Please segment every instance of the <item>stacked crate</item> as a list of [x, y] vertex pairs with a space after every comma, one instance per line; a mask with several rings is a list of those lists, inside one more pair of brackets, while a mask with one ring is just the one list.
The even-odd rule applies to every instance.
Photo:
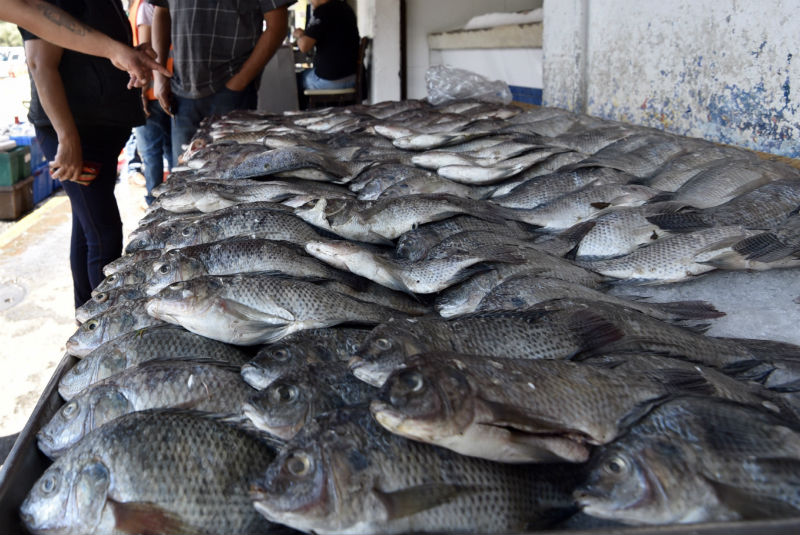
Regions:
[[46, 159], [35, 136], [12, 136], [11, 139], [15, 141], [19, 146], [29, 148], [30, 159], [29, 174], [33, 176], [33, 204], [35, 205], [49, 197], [60, 184], [53, 180], [50, 175]]
[[18, 146], [12, 149], [0, 153], [0, 219], [17, 219], [23, 214], [31, 210], [35, 204], [33, 190], [34, 178], [31, 174], [31, 157], [30, 146]]

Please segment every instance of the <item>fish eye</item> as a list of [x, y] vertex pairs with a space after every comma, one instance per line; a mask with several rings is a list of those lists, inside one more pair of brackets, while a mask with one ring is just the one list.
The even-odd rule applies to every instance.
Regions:
[[168, 274], [171, 270], [170, 266], [168, 264], [164, 264], [160, 266], [159, 271], [162, 274]]
[[143, 238], [139, 240], [138, 239], [137, 245], [140, 247], [144, 247], [148, 245], [148, 243], [147, 239]]
[[628, 462], [623, 458], [619, 456], [615, 456], [606, 462], [604, 467], [607, 472], [617, 475], [627, 471], [628, 467]]
[[283, 348], [279, 348], [279, 349], [274, 350], [273, 355], [276, 360], [283, 361], [287, 360], [289, 357], [289, 352], [287, 349]]
[[185, 287], [185, 283], [184, 281], [180, 281], [169, 285], [168, 288], [172, 290], [181, 290]]
[[290, 403], [298, 398], [298, 389], [293, 385], [280, 384], [271, 389], [271, 396], [274, 401], [278, 403]]
[[90, 321], [86, 323], [86, 326], [89, 331], [93, 331], [94, 330], [99, 326], [99, 322], [96, 320], [90, 320]]
[[418, 392], [422, 390], [425, 384], [422, 374], [416, 371], [409, 372], [405, 372], [400, 375], [400, 382], [407, 387], [408, 391], [413, 392]]
[[57, 486], [57, 478], [53, 475], [49, 475], [42, 480], [40, 487], [43, 493], [50, 494], [56, 490]]
[[61, 411], [63, 417], [68, 420], [72, 419], [77, 413], [77, 403], [73, 401], [66, 404]]
[[108, 281], [106, 282], [112, 283], [116, 282], [119, 277], [116, 273], [111, 275], [106, 279]]
[[378, 338], [375, 343], [377, 347], [381, 350], [387, 350], [392, 346], [391, 341], [385, 338]]
[[185, 227], [181, 232], [182, 235], [185, 236], [190, 236], [192, 232], [192, 228], [190, 227]]
[[285, 465], [290, 474], [300, 477], [306, 476], [312, 470], [312, 462], [310, 457], [306, 454], [302, 452], [295, 452], [287, 460]]
[[109, 295], [105, 292], [100, 292], [93, 297], [93, 301], [97, 303], [102, 303], [108, 300]]

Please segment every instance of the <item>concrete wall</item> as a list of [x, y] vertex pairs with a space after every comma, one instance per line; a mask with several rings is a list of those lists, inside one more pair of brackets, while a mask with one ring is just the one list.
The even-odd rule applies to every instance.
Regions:
[[763, 0], [758, 2], [670, 0], [544, 0], [544, 103], [603, 117], [656, 127], [681, 134], [704, 138], [787, 156], [800, 157], [800, 96], [791, 90], [800, 86], [800, 36], [795, 23], [800, 1]]
[[542, 0], [407, 0], [407, 56], [408, 98], [422, 98], [426, 97], [425, 73], [430, 65], [430, 53], [427, 41], [427, 34], [461, 28], [471, 17], [482, 14], [497, 12], [510, 12], [534, 9], [542, 6]]

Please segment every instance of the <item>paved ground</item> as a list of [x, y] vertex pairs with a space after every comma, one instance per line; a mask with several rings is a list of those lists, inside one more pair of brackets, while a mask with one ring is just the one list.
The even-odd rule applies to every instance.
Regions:
[[[0, 436], [19, 432], [24, 425], [65, 350], [65, 343], [75, 328], [71, 278], [68, 259], [71, 218], [68, 198], [61, 191], [44, 201], [32, 212], [17, 222], [1, 222], [0, 227], [0, 349]], [[144, 188], [122, 179], [117, 188], [117, 196], [123, 218], [126, 237], [144, 213], [143, 200]]]

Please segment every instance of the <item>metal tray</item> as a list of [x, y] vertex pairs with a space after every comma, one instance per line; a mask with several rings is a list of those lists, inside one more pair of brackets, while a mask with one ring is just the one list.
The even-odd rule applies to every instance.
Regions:
[[[19, 517], [18, 510], [31, 488], [51, 462], [37, 447], [36, 434], [64, 404], [58, 392], [58, 384], [61, 378], [78, 360], [75, 356], [64, 355], [5, 461], [0, 474], [0, 534], [28, 534]], [[536, 532], [541, 534], [598, 535], [715, 535], [742, 534], [767, 535], [800, 534], [800, 517], [788, 519], [756, 521], [713, 523], [649, 527], [637, 527], [609, 528], [586, 530], [554, 531]]]

